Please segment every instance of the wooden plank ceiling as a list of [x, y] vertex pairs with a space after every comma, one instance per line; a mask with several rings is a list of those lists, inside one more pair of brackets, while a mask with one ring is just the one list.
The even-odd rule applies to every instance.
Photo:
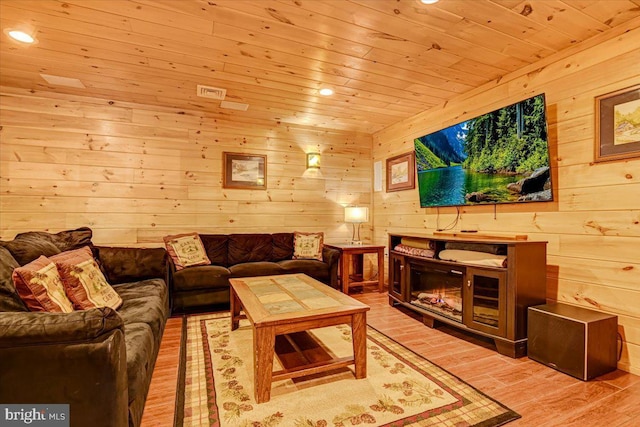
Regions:
[[[123, 102], [136, 102], [203, 111], [212, 116], [254, 123], [273, 121], [372, 133], [486, 83], [640, 16], [640, 0], [442, 0], [434, 5], [423, 5], [417, 0], [132, 0], [1, 0], [0, 21], [2, 29], [26, 27], [36, 32], [37, 44], [26, 47], [9, 39], [4, 33], [0, 38], [0, 85], [103, 98]], [[197, 84], [227, 89], [226, 101], [250, 104], [247, 112], [220, 108], [220, 102], [196, 96]], [[41, 74], [79, 79], [86, 88], [76, 88], [46, 83]], [[332, 97], [321, 97], [317, 91], [326, 84], [336, 92]]]

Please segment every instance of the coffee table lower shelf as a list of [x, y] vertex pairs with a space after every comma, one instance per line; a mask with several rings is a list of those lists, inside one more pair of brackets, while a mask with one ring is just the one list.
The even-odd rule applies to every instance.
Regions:
[[349, 366], [355, 364], [355, 360], [353, 356], [335, 358], [327, 352], [325, 346], [308, 331], [294, 333], [276, 336], [275, 353], [284, 369], [272, 372], [272, 382], [283, 380], [310, 376], [324, 372], [347, 368]]

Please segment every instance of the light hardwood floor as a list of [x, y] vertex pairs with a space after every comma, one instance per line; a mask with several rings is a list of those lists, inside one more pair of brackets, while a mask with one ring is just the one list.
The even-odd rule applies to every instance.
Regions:
[[[444, 327], [434, 330], [425, 326], [409, 311], [389, 306], [387, 293], [367, 292], [351, 296], [371, 306], [371, 310], [367, 316], [367, 323], [452, 373], [522, 415], [521, 419], [507, 425], [515, 427], [584, 426], [631, 427], [640, 425], [640, 377], [618, 370], [588, 382], [583, 382], [544, 366], [527, 358], [513, 359], [500, 355], [487, 343], [475, 338], [467, 336], [452, 328]], [[173, 421], [182, 317], [174, 317], [169, 320], [163, 338], [142, 422], [142, 427], [173, 426]]]

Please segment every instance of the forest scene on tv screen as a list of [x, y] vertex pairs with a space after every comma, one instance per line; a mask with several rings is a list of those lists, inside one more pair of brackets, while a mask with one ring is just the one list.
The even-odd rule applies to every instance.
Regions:
[[544, 94], [536, 96], [421, 137], [414, 140], [421, 207], [449, 206], [542, 201], [553, 201], [550, 172]]

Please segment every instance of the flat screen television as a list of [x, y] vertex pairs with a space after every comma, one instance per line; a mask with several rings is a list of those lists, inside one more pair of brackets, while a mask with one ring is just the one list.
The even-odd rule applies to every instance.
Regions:
[[548, 201], [553, 201], [547, 131], [545, 96], [541, 94], [418, 138], [414, 139], [417, 176], [421, 207], [432, 207]]

